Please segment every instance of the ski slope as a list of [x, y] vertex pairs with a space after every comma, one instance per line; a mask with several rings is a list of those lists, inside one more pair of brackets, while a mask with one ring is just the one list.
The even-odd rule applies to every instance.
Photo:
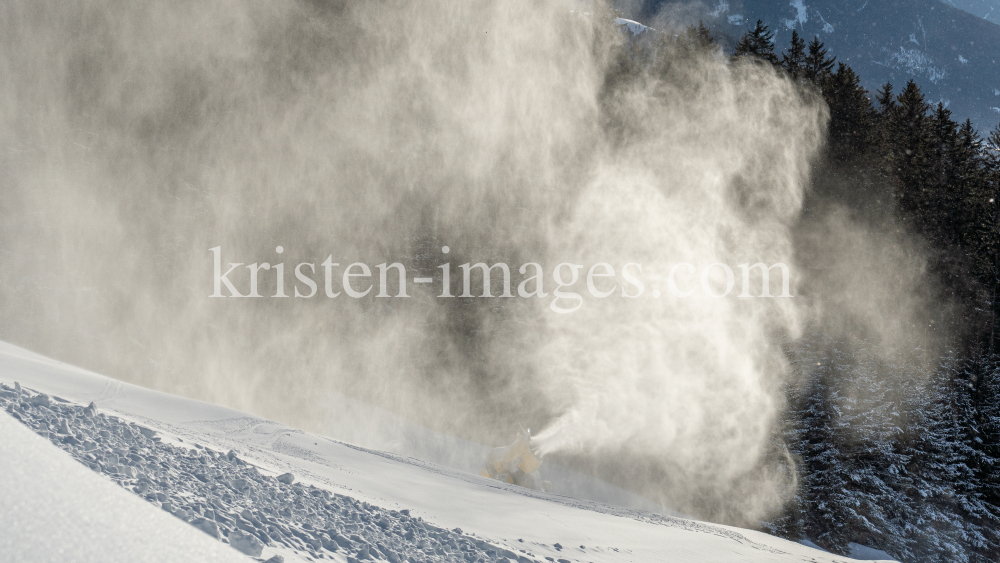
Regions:
[[[159, 440], [145, 444], [162, 452], [205, 452], [225, 471], [250, 471], [285, 499], [274, 477], [288, 473], [322, 498], [345, 500], [337, 506], [400, 518], [385, 527], [416, 523], [450, 545], [479, 545], [481, 549], [466, 551], [434, 549], [399, 551], [400, 559], [433, 561], [468, 560], [487, 552], [501, 561], [504, 554], [515, 555], [522, 561], [583, 562], [843, 562], [847, 559], [761, 533], [521, 488], [420, 460], [311, 435], [252, 415], [130, 385], [58, 362], [8, 344], [0, 343], [0, 381], [12, 387], [16, 380], [27, 392], [45, 393], [61, 404], [95, 405], [121, 425], [131, 423], [157, 432]], [[33, 435], [5, 412], [0, 417], [3, 448], [0, 465], [0, 528], [5, 530], [0, 549], [17, 556], [0, 558], [15, 561], [99, 560], [104, 561], [226, 561], [245, 557], [75, 460], [41, 436]], [[357, 559], [357, 550], [295, 549], [275, 543], [264, 547], [258, 561], [279, 555], [289, 562], [322, 558], [345, 562]], [[43, 524], [50, 515], [67, 515], [60, 525], [68, 534], [55, 534]], [[242, 461], [231, 466], [222, 454], [232, 451]], [[72, 494], [44, 494], [60, 488], [76, 491]], [[100, 530], [85, 540], [71, 539], [91, 532], [90, 527]], [[355, 539], [372, 543], [372, 552], [382, 555], [372, 538]], [[365, 526], [350, 528], [363, 536]], [[102, 557], [77, 556], [87, 551]]]

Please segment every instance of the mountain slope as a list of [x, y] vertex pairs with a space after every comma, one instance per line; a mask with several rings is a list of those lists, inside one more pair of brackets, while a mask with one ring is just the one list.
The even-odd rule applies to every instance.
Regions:
[[[864, 85], [872, 95], [885, 82], [893, 82], [897, 94], [909, 79], [915, 80], [931, 103], [943, 103], [953, 112], [955, 120], [971, 119], [982, 135], [1000, 123], [1000, 25], [936, 0], [709, 0], [693, 11], [684, 12], [690, 24], [701, 18], [723, 44], [731, 45], [759, 18], [775, 32], [776, 51], [780, 52], [787, 47], [793, 29], [808, 40], [817, 35], [829, 49], [830, 55], [850, 65], [861, 77]], [[683, 3], [672, 0], [650, 0], [638, 7], [639, 19], [656, 22], [656, 15]]]
[[967, 12], [977, 17], [984, 19], [993, 23], [1000, 24], [1000, 0], [940, 0], [944, 3]]
[[[101, 412], [115, 417], [122, 424], [134, 423], [161, 433], [163, 446], [147, 446], [169, 452], [196, 450], [218, 452], [233, 451], [234, 455], [208, 457], [238, 459], [262, 482], [289, 471], [318, 496], [355, 507], [362, 506], [374, 513], [405, 513], [438, 535], [450, 530], [488, 546], [497, 553], [517, 553], [526, 560], [577, 561], [750, 561], [847, 561], [842, 558], [761, 533], [677, 518], [529, 490], [392, 454], [369, 450], [290, 429], [279, 424], [228, 409], [131, 386], [41, 357], [10, 345], [0, 344], [0, 380], [10, 383], [17, 379], [27, 391], [50, 393], [55, 401], [71, 401], [83, 406], [93, 400]], [[423, 543], [423, 560], [456, 561], [460, 551], [430, 550]], [[335, 552], [319, 548], [314, 554], [342, 562], [347, 556], [333, 545]], [[114, 469], [119, 482], [130, 485], [131, 470]], [[314, 514], [309, 504], [295, 503], [295, 514]], [[299, 561], [299, 552], [275, 550]], [[223, 521], [240, 521], [239, 517], [230, 513]], [[174, 472], [172, 480], [191, 472]], [[219, 480], [227, 492], [233, 487]], [[354, 535], [365, 534], [363, 524]], [[162, 459], [157, 466], [172, 463]]]
[[70, 561], [85, 563], [111, 563], [191, 561], [238, 563], [247, 559], [163, 511], [153, 510], [136, 496], [117, 487], [63, 453], [5, 413], [0, 413], [0, 530], [0, 560], [9, 563], [51, 563]]

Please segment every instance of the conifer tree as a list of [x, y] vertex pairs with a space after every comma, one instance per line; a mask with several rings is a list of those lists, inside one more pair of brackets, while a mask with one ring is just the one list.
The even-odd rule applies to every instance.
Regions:
[[895, 171], [888, 156], [892, 154], [891, 119], [896, 109], [893, 84], [886, 82], [876, 93], [875, 99], [878, 105], [875, 118], [876, 128], [873, 141], [877, 146], [877, 150], [883, 157], [880, 164], [876, 160], [875, 164], [876, 168], [881, 168], [881, 175], [883, 180], [887, 180], [893, 176]]
[[951, 118], [951, 112], [939, 102], [930, 119], [929, 156], [932, 177], [925, 189], [925, 198], [928, 212], [924, 220], [926, 225], [924, 230], [941, 246], [950, 246], [960, 242], [956, 232], [959, 225], [961, 199], [959, 192], [956, 157], [958, 134], [957, 125]]
[[831, 74], [835, 63], [836, 57], [832, 58], [827, 58], [828, 51], [825, 47], [823, 43], [819, 41], [818, 36], [814, 36], [814, 39], [809, 43], [808, 50], [804, 63], [804, 77], [814, 82], [822, 88], [826, 80]]
[[876, 113], [866, 92], [860, 85], [860, 79], [848, 65], [840, 63], [836, 73], [830, 77], [824, 95], [831, 112], [830, 137], [832, 156], [836, 159], [843, 161], [852, 156], [859, 156], [865, 154], [870, 150], [875, 137], [875, 121]]
[[881, 89], [877, 91], [876, 100], [878, 102], [879, 106], [878, 110], [880, 115], [888, 116], [891, 112], [895, 102], [893, 95], [893, 86], [889, 81], [881, 87]]
[[700, 19], [697, 26], [688, 26], [685, 31], [685, 39], [688, 44], [703, 52], [707, 52], [715, 48], [715, 41], [711, 34], [709, 29], [704, 24]]
[[802, 76], [806, 55], [806, 46], [804, 41], [798, 34], [796, 30], [793, 30], [789, 49], [782, 57], [782, 65], [793, 79], [797, 80]]
[[[977, 382], [977, 395], [976, 408], [979, 424], [979, 434], [977, 442], [982, 444], [982, 458], [977, 471], [980, 479], [982, 499], [990, 507], [994, 516], [992, 534], [987, 526], [986, 535], [993, 546], [1000, 546], [1000, 368], [994, 360], [985, 365]], [[1000, 552], [1000, 547], [996, 547], [992, 553]]]
[[848, 502], [845, 496], [847, 481], [843, 455], [840, 450], [838, 436], [842, 432], [839, 408], [839, 394], [831, 383], [830, 368], [824, 367], [812, 378], [802, 414], [802, 432], [797, 449], [802, 457], [805, 474], [804, 489], [804, 531], [811, 540], [828, 550], [843, 554], [848, 551], [849, 532], [846, 528], [844, 512]]
[[904, 538], [906, 526], [912, 515], [900, 492], [910, 486], [904, 471], [910, 456], [899, 444], [903, 421], [892, 397], [896, 391], [891, 386], [898, 377], [891, 371], [894, 366], [884, 367], [877, 354], [872, 353], [859, 341], [851, 353], [840, 352], [835, 357], [838, 385], [851, 391], [840, 398], [841, 420], [846, 438], [839, 447], [845, 458], [842, 471], [847, 475], [845, 490], [844, 523], [850, 530], [851, 541], [886, 551], [897, 557], [909, 556], [909, 550]]
[[913, 456], [908, 471], [914, 486], [907, 492], [916, 513], [908, 535], [919, 561], [946, 562], [958, 558], [965, 560], [977, 547], [990, 548], [989, 537], [995, 518], [989, 506], [982, 501], [981, 487], [974, 468], [980, 461], [969, 434], [979, 434], [970, 392], [971, 384], [961, 373], [960, 361], [949, 357], [933, 373], [927, 387], [914, 386], [907, 403], [916, 436], [912, 445]]
[[998, 171], [1000, 168], [1000, 124], [998, 124], [990, 133], [986, 141], [987, 160], [988, 160], [990, 168], [994, 171]]
[[[992, 272], [987, 255], [992, 253], [996, 248], [991, 241], [987, 231], [982, 229], [980, 224], [988, 229], [993, 222], [992, 217], [994, 205], [989, 199], [995, 199], [995, 195], [988, 188], [987, 163], [984, 157], [983, 141], [968, 119], [958, 128], [952, 152], [952, 164], [951, 179], [953, 197], [957, 199], [955, 213], [953, 219], [960, 246], [970, 258], [973, 273], [987, 288], [992, 286]], [[988, 251], [985, 256], [980, 250]]]
[[928, 115], [929, 107], [915, 82], [910, 80], [897, 98], [897, 102], [890, 117], [888, 140], [891, 146], [888, 155], [896, 180], [896, 193], [900, 208], [916, 221], [917, 227], [921, 229], [924, 225], [921, 221], [929, 211], [928, 207], [931, 198], [927, 197], [931, 176], [929, 152], [930, 126]]
[[758, 20], [754, 28], [745, 33], [735, 47], [734, 59], [738, 60], [745, 59], [749, 59], [768, 63], [775, 66], [780, 64], [778, 58], [774, 52], [773, 32], [769, 31], [768, 26], [764, 25], [762, 21]]

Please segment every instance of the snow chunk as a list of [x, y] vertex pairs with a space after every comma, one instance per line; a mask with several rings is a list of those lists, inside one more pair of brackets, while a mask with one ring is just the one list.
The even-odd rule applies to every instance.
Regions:
[[243, 553], [252, 557], [259, 557], [263, 549], [263, 545], [257, 537], [239, 530], [233, 530], [228, 535], [230, 546]]
[[151, 510], [145, 501], [92, 471], [5, 413], [0, 413], [0, 517], [0, 552], [4, 561], [67, 561], [121, 563], [143, 562], [162, 563], [193, 560], [220, 563], [246, 563], [246, 559], [223, 544], [212, 540], [189, 525], [158, 510]]
[[215, 521], [202, 517], [198, 517], [191, 522], [191, 524], [215, 539], [220, 539], [220, 535], [218, 526]]
[[28, 399], [28, 404], [35, 406], [44, 406], [48, 407], [50, 404], [50, 400], [48, 395], [44, 394], [39, 394]]

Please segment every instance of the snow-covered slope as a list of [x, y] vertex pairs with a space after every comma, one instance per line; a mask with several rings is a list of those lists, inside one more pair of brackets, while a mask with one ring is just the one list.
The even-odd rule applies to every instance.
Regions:
[[160, 510], [151, 510], [148, 504], [77, 462], [5, 413], [0, 413], [0, 551], [0, 561], [7, 563], [79, 562], [88, 563], [196, 561], [235, 562], [247, 561], [240, 554]]
[[[298, 431], [254, 416], [125, 384], [0, 343], [0, 381], [10, 385], [19, 381], [28, 396], [40, 392], [53, 396], [53, 409], [27, 405], [9, 410], [23, 418], [45, 416], [50, 422], [93, 401], [104, 418], [87, 413], [73, 419], [87, 427], [90, 436], [126, 436], [133, 443], [132, 456], [121, 446], [111, 447], [117, 461], [109, 462], [110, 454], [87, 462], [95, 469], [148, 496], [151, 503], [133, 502], [133, 509], [163, 516], [146, 486], [171, 486], [183, 503], [198, 507], [199, 515], [180, 514], [199, 522], [212, 518], [239, 535], [238, 528], [268, 527], [290, 540], [267, 546], [258, 559], [281, 553], [288, 561], [322, 557], [342, 561], [360, 558], [358, 545], [385, 546], [398, 559], [437, 561], [489, 559], [513, 555], [521, 561], [586, 562], [619, 561], [847, 561], [843, 558], [756, 532], [710, 524], [524, 489], [404, 456], [371, 450]], [[101, 444], [78, 443], [60, 428], [35, 428], [52, 442], [32, 436], [33, 448], [75, 464], [51, 443], [69, 447], [80, 460], [88, 450], [102, 452]], [[40, 515], [77, 510], [115, 510], [97, 499], [78, 501], [56, 497], [33, 506]], [[15, 459], [4, 451], [0, 480], [10, 487], [32, 487], [33, 472], [17, 471], [8, 460]], [[43, 548], [46, 536], [28, 534], [14, 539], [20, 554]], [[351, 537], [349, 549], [317, 540], [322, 530]], [[3, 413], [4, 443], [18, 451], [22, 442], [7, 440], [13, 421]], [[6, 508], [0, 515], [2, 526], [13, 526], [17, 516]], [[289, 485], [274, 477], [291, 472], [301, 485]], [[159, 440], [150, 439], [129, 422], [160, 433]], [[138, 541], [131, 533], [115, 528], [122, 542]], [[91, 488], [89, 481], [104, 479], [94, 472], [80, 488]], [[154, 476], [142, 478], [134, 465]], [[136, 525], [136, 536], [150, 533]], [[135, 430], [117, 431], [116, 424]], [[73, 469], [88, 471], [81, 463]]]
[[[330, 394], [326, 400], [337, 407], [329, 410], [323, 425], [323, 435], [360, 447], [388, 452], [418, 459], [462, 472], [477, 474], [483, 469], [483, 462], [492, 447], [483, 445], [440, 433], [410, 421], [393, 413], [342, 394]], [[677, 516], [681, 515], [634, 493], [563, 466], [547, 461], [541, 469], [542, 478], [551, 482], [551, 492], [559, 495], [592, 500], [621, 507]]]
[[952, 6], [967, 12], [973, 15], [989, 21], [993, 23], [1000, 24], [1000, 0], [940, 0], [946, 4]]
[[632, 36], [637, 36], [654, 31], [647, 26], [638, 22], [624, 18], [619, 17], [614, 20], [616, 26], [625, 30]]

